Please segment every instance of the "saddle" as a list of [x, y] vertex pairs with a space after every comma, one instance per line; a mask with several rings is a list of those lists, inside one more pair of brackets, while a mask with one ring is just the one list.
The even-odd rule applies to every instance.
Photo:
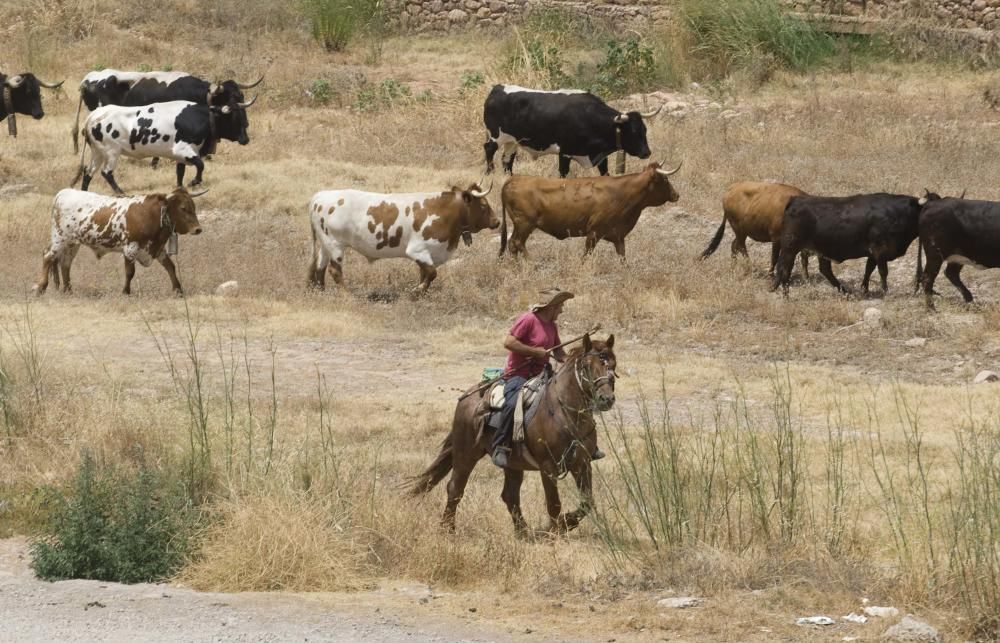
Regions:
[[[538, 408], [542, 392], [549, 379], [548, 372], [543, 373], [529, 380], [524, 384], [519, 392], [519, 398], [515, 407], [512, 443], [522, 442], [524, 438], [524, 428], [532, 419]], [[486, 397], [488, 404], [488, 416], [487, 424], [494, 429], [498, 428], [493, 422], [499, 422], [500, 413], [504, 405], [504, 380], [499, 380], [490, 387]]]

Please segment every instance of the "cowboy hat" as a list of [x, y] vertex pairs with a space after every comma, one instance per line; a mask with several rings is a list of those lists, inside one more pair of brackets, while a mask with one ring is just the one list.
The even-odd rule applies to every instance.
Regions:
[[536, 312], [549, 306], [554, 306], [562, 303], [569, 299], [574, 298], [574, 294], [556, 287], [552, 287], [539, 291], [539, 301], [531, 305], [531, 311]]

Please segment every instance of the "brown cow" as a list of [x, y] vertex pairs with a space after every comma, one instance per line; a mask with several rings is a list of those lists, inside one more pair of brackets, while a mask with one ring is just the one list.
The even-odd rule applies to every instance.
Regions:
[[[781, 228], [786, 206], [791, 197], [807, 194], [794, 186], [777, 183], [751, 182], [740, 182], [730, 185], [723, 198], [724, 217], [714, 237], [700, 257], [707, 258], [718, 248], [724, 235], [727, 220], [736, 236], [731, 247], [734, 259], [738, 253], [749, 258], [746, 246], [747, 237], [759, 242], [771, 242], [772, 246], [769, 274], [773, 274], [780, 250]], [[804, 252], [801, 257], [804, 276], [808, 279], [808, 255]]]
[[562, 179], [530, 176], [514, 176], [507, 181], [502, 190], [502, 215], [500, 255], [504, 254], [507, 244], [507, 216], [509, 212], [513, 227], [510, 244], [512, 254], [526, 253], [525, 243], [529, 235], [537, 228], [559, 239], [586, 236], [584, 255], [590, 254], [599, 240], [604, 239], [614, 244], [617, 253], [624, 261], [625, 255], [624, 239], [634, 227], [643, 209], [678, 201], [679, 195], [667, 179], [681, 168], [664, 171], [659, 163], [651, 163], [641, 172], [619, 176], [608, 176]]
[[120, 252], [124, 255], [126, 277], [123, 294], [130, 294], [136, 261], [147, 267], [155, 258], [167, 270], [175, 293], [183, 293], [174, 266], [166, 251], [166, 245], [172, 234], [200, 234], [202, 229], [197, 217], [193, 199], [206, 191], [190, 194], [182, 187], [168, 194], [156, 194], [128, 197], [109, 197], [83, 191], [64, 189], [57, 194], [53, 202], [50, 246], [44, 254], [41, 278], [34, 290], [39, 294], [45, 293], [51, 272], [58, 286], [60, 276], [55, 274], [57, 266], [61, 272], [64, 293], [71, 291], [70, 269], [80, 245], [91, 247], [98, 259], [109, 252]]

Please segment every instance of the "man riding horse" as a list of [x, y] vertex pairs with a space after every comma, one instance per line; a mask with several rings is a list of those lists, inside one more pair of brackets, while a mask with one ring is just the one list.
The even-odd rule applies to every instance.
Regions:
[[[491, 445], [491, 459], [494, 464], [502, 468], [508, 467], [509, 445], [513, 432], [515, 411], [521, 390], [527, 381], [542, 374], [548, 366], [550, 357], [560, 363], [565, 361], [566, 354], [562, 347], [556, 322], [562, 312], [565, 301], [574, 298], [573, 293], [555, 287], [540, 291], [540, 301], [519, 317], [512, 326], [504, 342], [504, 348], [509, 352], [505, 368], [501, 377], [504, 383], [504, 405], [500, 415], [500, 421]], [[598, 447], [591, 456], [594, 460], [602, 458], [606, 455]]]

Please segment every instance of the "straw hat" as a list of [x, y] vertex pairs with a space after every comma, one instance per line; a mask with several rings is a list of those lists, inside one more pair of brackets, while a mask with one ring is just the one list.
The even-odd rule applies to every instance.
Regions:
[[549, 306], [554, 306], [562, 303], [569, 299], [574, 298], [574, 294], [556, 287], [552, 287], [539, 291], [538, 298], [538, 302], [531, 305], [531, 311], [536, 312]]

